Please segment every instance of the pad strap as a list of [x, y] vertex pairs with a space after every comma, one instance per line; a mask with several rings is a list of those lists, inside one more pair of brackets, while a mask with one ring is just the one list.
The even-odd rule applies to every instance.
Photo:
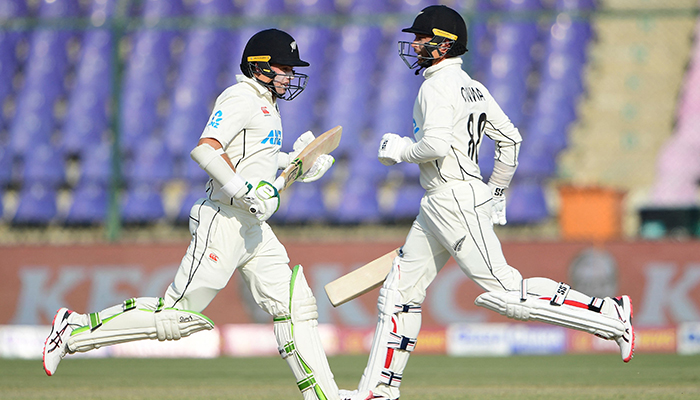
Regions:
[[[560, 282], [556, 290], [551, 299], [550, 304], [554, 306], [561, 306], [564, 302], [569, 293], [571, 286], [563, 282]], [[522, 299], [522, 294], [521, 297]]]
[[390, 337], [387, 344], [389, 348], [404, 350], [410, 352], [414, 350], [417, 339], [415, 338], [410, 338], [393, 332], [389, 332]]
[[595, 297], [592, 297], [591, 301], [588, 305], [588, 309], [595, 312], [599, 313], [601, 312], [604, 301], [603, 299]]
[[398, 304], [396, 305], [395, 306], [394, 313], [421, 313], [423, 308], [419, 305], [399, 304]]
[[99, 312], [93, 312], [88, 315], [89, 321], [89, 327], [90, 331], [93, 331], [98, 328], [102, 325], [102, 321], [100, 317]]
[[394, 372], [387, 369], [384, 369], [381, 373], [380, 379], [380, 383], [393, 387], [397, 388], [401, 385], [402, 376], [401, 374], [397, 374]]
[[131, 310], [136, 308], [136, 298], [129, 298], [131, 299], [126, 299], [122, 304], [122, 308], [124, 312]]

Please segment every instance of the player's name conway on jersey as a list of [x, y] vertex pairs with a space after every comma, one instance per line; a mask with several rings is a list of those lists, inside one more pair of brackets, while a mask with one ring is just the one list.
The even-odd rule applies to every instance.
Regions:
[[414, 135], [417, 141], [425, 137], [438, 137], [451, 144], [448, 154], [444, 157], [420, 163], [420, 183], [426, 189], [432, 189], [451, 181], [459, 180], [482, 179], [478, 164], [479, 150], [484, 134], [496, 142], [496, 159], [507, 165], [516, 166], [519, 144], [522, 139], [520, 134], [483, 84], [473, 79], [461, 68], [462, 60], [458, 58], [451, 58], [424, 70], [425, 81], [421, 86], [413, 108]]
[[[217, 99], [208, 123], [200, 138], [213, 138], [220, 142], [238, 174], [251, 184], [255, 184], [261, 180], [273, 182], [278, 171], [278, 156], [282, 142], [282, 126], [280, 114], [275, 101], [268, 89], [259, 84], [253, 79], [238, 74], [237, 79], [238, 83], [227, 88]], [[210, 179], [207, 189], [210, 198], [226, 204], [233, 204], [232, 200], [221, 192], [221, 184]]]

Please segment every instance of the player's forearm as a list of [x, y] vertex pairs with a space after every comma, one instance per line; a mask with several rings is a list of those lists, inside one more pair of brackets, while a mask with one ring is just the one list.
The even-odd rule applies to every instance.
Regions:
[[[217, 149], [211, 144], [212, 139], [202, 139], [198, 145], [190, 154], [192, 159], [197, 162], [200, 167], [209, 174], [209, 176], [221, 185], [223, 193], [233, 198], [239, 198], [249, 191], [252, 186], [236, 172], [229, 158], [225, 153], [220, 143]], [[216, 143], [220, 142], [212, 140]]]
[[423, 163], [432, 161], [444, 157], [448, 154], [450, 147], [450, 143], [442, 138], [434, 136], [424, 136], [422, 139], [412, 145], [407, 147], [402, 155], [402, 159], [404, 162], [417, 163]]

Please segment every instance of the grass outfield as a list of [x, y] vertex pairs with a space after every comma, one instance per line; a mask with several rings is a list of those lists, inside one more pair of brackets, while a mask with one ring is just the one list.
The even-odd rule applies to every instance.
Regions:
[[[506, 358], [453, 358], [442, 356], [413, 355], [404, 376], [401, 400], [486, 399], [700, 399], [700, 356], [688, 356], [644, 354], [636, 357], [628, 364], [623, 364], [617, 355], [526, 356]], [[54, 377], [45, 376], [40, 361], [0, 359], [0, 399], [165, 399], [169, 400], [222, 399], [251, 399], [260, 400], [301, 399], [286, 363], [278, 358], [262, 358], [246, 359], [221, 357], [217, 359], [65, 359]], [[341, 356], [329, 358], [340, 387], [349, 388], [356, 385], [366, 362], [366, 356]]]

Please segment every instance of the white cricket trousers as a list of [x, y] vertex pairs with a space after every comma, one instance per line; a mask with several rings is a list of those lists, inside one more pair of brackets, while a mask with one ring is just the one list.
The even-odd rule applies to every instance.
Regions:
[[399, 290], [403, 304], [422, 304], [425, 298], [427, 288], [452, 255], [465, 274], [486, 291], [518, 290], [522, 277], [519, 271], [508, 265], [503, 254], [500, 242], [494, 231], [490, 217], [491, 209], [491, 194], [487, 185], [479, 180], [451, 182], [435, 189], [427, 191], [421, 201], [419, 213], [410, 230], [403, 248], [403, 255], [400, 264]]
[[199, 199], [191, 209], [189, 226], [192, 239], [186, 253], [181, 262], [174, 279], [165, 294], [165, 306], [181, 309], [202, 312], [214, 298], [218, 292], [226, 286], [236, 269], [240, 271], [256, 302], [263, 310], [274, 316], [289, 315], [289, 306], [291, 271], [288, 265], [289, 259], [285, 249], [266, 222], [261, 223], [246, 210], [206, 199]]

